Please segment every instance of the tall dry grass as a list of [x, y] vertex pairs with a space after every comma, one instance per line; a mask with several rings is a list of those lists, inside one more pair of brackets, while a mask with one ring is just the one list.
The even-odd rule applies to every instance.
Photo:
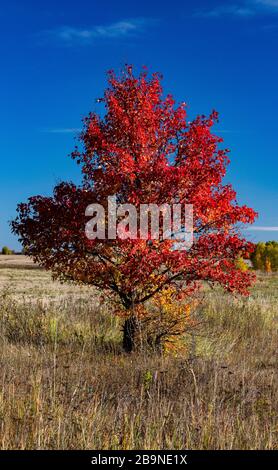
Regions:
[[204, 301], [193, 314], [201, 323], [200, 327], [185, 338], [188, 346], [186, 353], [179, 357], [142, 353], [127, 355], [121, 351], [121, 322], [113, 317], [109, 304], [102, 304], [97, 293], [90, 290], [52, 283], [45, 272], [22, 266], [2, 266], [0, 270], [1, 297], [0, 302], [0, 449], [272, 449], [278, 448], [278, 428], [277, 353], [278, 337], [277, 322], [278, 278], [274, 276], [260, 277], [249, 299], [236, 299], [224, 294], [220, 289], [213, 291], [207, 290]]

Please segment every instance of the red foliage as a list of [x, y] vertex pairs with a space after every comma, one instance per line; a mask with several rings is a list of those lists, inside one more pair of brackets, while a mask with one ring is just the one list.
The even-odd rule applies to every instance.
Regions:
[[[113, 72], [109, 72], [109, 85], [102, 100], [107, 111], [104, 119], [93, 113], [84, 119], [84, 129], [80, 137], [83, 144], [81, 152], [77, 147], [71, 156], [82, 166], [83, 182], [78, 187], [71, 183], [62, 183], [55, 187], [53, 197], [37, 196], [18, 206], [18, 216], [12, 223], [13, 231], [18, 234], [27, 253], [59, 279], [79, 281], [110, 290], [117, 295], [126, 308], [140, 304], [177, 279], [183, 279], [177, 286], [183, 294], [191, 294], [201, 280], [218, 282], [228, 290], [245, 294], [252, 280], [252, 275], [237, 268], [235, 262], [239, 255], [245, 257], [253, 248], [240, 234], [238, 223], [252, 223], [256, 215], [252, 209], [237, 204], [232, 186], [222, 184], [228, 162], [227, 151], [218, 147], [223, 140], [212, 133], [212, 127], [218, 116], [215, 111], [209, 117], [199, 116], [192, 123], [187, 123], [185, 105], [176, 106], [172, 96], [163, 97], [160, 76], [154, 73], [149, 79], [145, 71], [135, 78], [131, 67], [127, 67], [118, 79]], [[164, 240], [115, 240], [87, 240], [85, 233], [85, 209], [91, 202], [106, 205], [107, 197], [116, 194], [120, 203], [131, 203], [138, 207], [143, 203], [169, 204], [180, 202], [194, 205], [194, 243], [190, 251], [178, 251], [173, 249], [174, 241]]]

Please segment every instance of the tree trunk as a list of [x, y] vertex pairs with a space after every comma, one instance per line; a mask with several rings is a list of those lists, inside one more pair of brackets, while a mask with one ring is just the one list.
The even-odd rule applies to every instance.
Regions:
[[136, 339], [138, 339], [139, 327], [139, 323], [137, 318], [133, 315], [126, 319], [123, 328], [123, 349], [127, 352], [129, 353], [133, 351], [136, 347]]

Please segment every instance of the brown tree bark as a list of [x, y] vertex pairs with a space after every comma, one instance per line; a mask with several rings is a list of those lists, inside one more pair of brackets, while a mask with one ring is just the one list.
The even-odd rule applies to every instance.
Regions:
[[137, 318], [133, 315], [132, 315], [127, 319], [125, 320], [123, 328], [123, 349], [128, 353], [130, 353], [135, 350], [138, 337], [139, 333], [139, 323]]

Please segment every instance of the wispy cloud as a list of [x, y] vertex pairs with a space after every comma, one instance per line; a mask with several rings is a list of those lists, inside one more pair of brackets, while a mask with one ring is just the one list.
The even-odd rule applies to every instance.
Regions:
[[49, 129], [43, 129], [41, 132], [53, 134], [74, 134], [80, 132], [81, 132], [82, 129], [80, 128], [51, 128]]
[[278, 226], [252, 226], [254, 227], [249, 227], [245, 230], [254, 231], [263, 231], [274, 232], [278, 231]]
[[255, 3], [267, 6], [269, 7], [278, 9], [278, 0], [255, 0]]
[[221, 4], [211, 9], [207, 9], [201, 10], [195, 12], [195, 16], [210, 18], [216, 18], [225, 16], [232, 17], [239, 17], [246, 18], [261, 14], [268, 12], [278, 12], [278, 0], [246, 0], [244, 1], [236, 1], [231, 3], [227, 2], [225, 5]]
[[157, 20], [149, 18], [134, 18], [132, 19], [128, 19], [104, 25], [96, 25], [86, 28], [79, 28], [72, 26], [63, 26], [54, 30], [45, 31], [41, 33], [43, 37], [51, 38], [59, 41], [65, 44], [72, 44], [76, 43], [83, 44], [90, 44], [95, 40], [120, 38], [131, 37], [143, 32], [148, 26], [155, 24]]
[[220, 129], [215, 131], [217, 135], [218, 133], [221, 134], [228, 134], [241, 133], [242, 131], [235, 130], [225, 129]]
[[221, 5], [212, 9], [206, 10], [202, 10], [195, 12], [195, 16], [210, 18], [216, 18], [224, 16], [229, 16], [248, 17], [253, 16], [255, 12], [254, 11], [253, 9], [234, 4], [229, 4], [231, 5]]

